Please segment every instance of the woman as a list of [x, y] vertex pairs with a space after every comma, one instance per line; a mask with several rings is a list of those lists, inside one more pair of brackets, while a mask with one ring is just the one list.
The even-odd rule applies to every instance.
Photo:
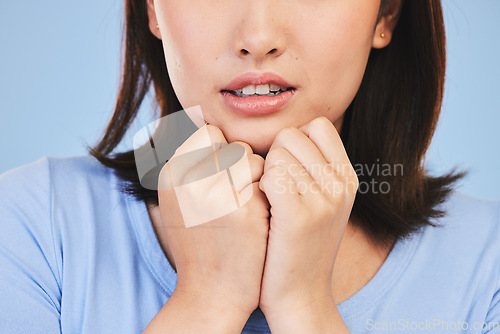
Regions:
[[[90, 151], [106, 168], [88, 156], [77, 159], [44, 159], [1, 176], [2, 220], [0, 243], [2, 332], [88, 332], [285, 333], [357, 333], [389, 330], [494, 332], [494, 321], [500, 321], [500, 248], [499, 203], [478, 200], [451, 192], [451, 185], [461, 174], [429, 177], [421, 165], [437, 120], [442, 99], [445, 63], [445, 39], [440, 1], [364, 0], [315, 1], [240, 1], [126, 0], [126, 48], [123, 80], [115, 112], [101, 142]], [[250, 182], [231, 172], [235, 195], [246, 196], [246, 203], [229, 213], [194, 227], [184, 227], [181, 197], [169, 187], [174, 158], [190, 149], [203, 147], [202, 133], [208, 134], [212, 143], [235, 143], [244, 148], [250, 174]], [[157, 191], [142, 187], [133, 151], [114, 153], [152, 83], [163, 116], [199, 105], [206, 125], [195, 132], [161, 170]], [[216, 205], [211, 187], [197, 195]], [[216, 157], [223, 157], [226, 144], [214, 149]], [[198, 189], [188, 192], [188, 205]], [[200, 172], [198, 164], [188, 171]]]

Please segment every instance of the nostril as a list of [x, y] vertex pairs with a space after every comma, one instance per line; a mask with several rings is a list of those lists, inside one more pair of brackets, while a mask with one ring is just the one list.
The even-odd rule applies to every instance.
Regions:
[[[278, 53], [278, 49], [276, 48], [275, 48], [271, 49], [271, 50], [267, 52], [267, 55], [272, 55]], [[246, 49], [241, 49], [240, 51], [241, 55], [247, 55], [252, 53]]]

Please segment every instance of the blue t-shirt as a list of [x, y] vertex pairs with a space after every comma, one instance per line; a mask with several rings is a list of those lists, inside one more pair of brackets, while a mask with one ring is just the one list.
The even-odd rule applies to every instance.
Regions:
[[[45, 158], [3, 174], [0, 179], [0, 333], [140, 333], [168, 300], [175, 288], [177, 276], [164, 254], [155, 234], [145, 204], [119, 191], [117, 177], [91, 157], [64, 158]], [[475, 199], [458, 193], [454, 193], [444, 205], [449, 215], [436, 221], [444, 227], [426, 227], [408, 239], [399, 240], [376, 275], [355, 295], [337, 306], [342, 317], [352, 333], [500, 333], [500, 202]], [[248, 321], [242, 333], [270, 333], [263, 313], [257, 308]]]

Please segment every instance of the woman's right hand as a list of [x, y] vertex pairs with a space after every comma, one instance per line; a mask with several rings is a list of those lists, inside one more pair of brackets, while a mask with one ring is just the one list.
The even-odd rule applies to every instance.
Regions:
[[[212, 125], [205, 125], [192, 135], [177, 151], [160, 173], [158, 194], [161, 220], [161, 228], [156, 231], [161, 234], [160, 240], [164, 240], [171, 256], [178, 275], [177, 284], [174, 295], [189, 296], [192, 300], [220, 310], [238, 310], [249, 315], [259, 305], [260, 289], [265, 259], [269, 226], [269, 204], [266, 197], [259, 188], [258, 183], [263, 173], [264, 159], [254, 153], [248, 144], [241, 142], [236, 143], [244, 147], [249, 163], [242, 163], [245, 159], [241, 160], [231, 168], [232, 183], [239, 199], [246, 198], [245, 204], [226, 215], [192, 227], [186, 227], [181, 210], [203, 198], [203, 208], [220, 207], [222, 199], [218, 190], [227, 185], [227, 177], [212, 178], [208, 182], [193, 182], [183, 185], [182, 196], [171, 187], [180, 179], [199, 179], [199, 175], [206, 175], [206, 166], [213, 157], [213, 152], [204, 157], [199, 157], [194, 161], [175, 164], [175, 173], [169, 164], [175, 157], [207, 146], [207, 132], [212, 143], [227, 143], [220, 129]], [[224, 145], [215, 151], [218, 163], [222, 163], [224, 151], [228, 146]], [[191, 210], [201, 210], [199, 206], [191, 205]], [[198, 212], [196, 216], [203, 216], [204, 212]], [[172, 183], [172, 177], [179, 179]], [[248, 173], [249, 165], [251, 178]]]

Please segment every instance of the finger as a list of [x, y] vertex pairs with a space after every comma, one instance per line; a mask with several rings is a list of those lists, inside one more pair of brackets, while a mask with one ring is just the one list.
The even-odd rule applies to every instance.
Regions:
[[321, 192], [321, 188], [317, 182], [311, 176], [300, 162], [287, 150], [281, 147], [270, 149], [266, 158], [265, 165], [265, 173], [274, 166], [280, 166], [284, 168], [286, 172], [286, 176], [291, 178], [294, 182], [295, 192], [302, 196], [313, 193], [314, 194]]
[[[245, 187], [261, 177], [264, 163], [262, 157], [252, 154], [248, 157], [247, 153], [251, 153], [252, 151], [249, 145], [241, 142], [236, 142], [225, 145], [214, 153], [216, 154], [211, 154], [184, 173], [180, 179], [174, 179], [174, 187], [183, 185], [209, 178], [216, 174], [224, 174], [223, 178], [213, 178], [211, 179], [226, 183], [234, 193], [237, 200], [238, 206], [243, 206], [250, 197], [242, 197], [240, 193]], [[214, 184], [213, 187], [220, 186]], [[202, 193], [201, 187], [199, 192]]]
[[[244, 147], [247, 156], [251, 174], [251, 183], [259, 180], [263, 173], [264, 163], [264, 159], [260, 156], [253, 153], [251, 146], [247, 143], [240, 141], [236, 141], [232, 144], [238, 144]], [[250, 183], [247, 182], [244, 184], [239, 185], [237, 181], [236, 182], [237, 177], [235, 177], [235, 185], [237, 189], [242, 189]], [[236, 168], [240, 161], [238, 161], [232, 168], [236, 169]], [[230, 171], [233, 173], [235, 172], [232, 170]]]
[[175, 156], [176, 156], [208, 147], [212, 147], [214, 151], [220, 148], [223, 144], [227, 144], [227, 141], [221, 130], [217, 127], [210, 124], [206, 124], [198, 129], [195, 133], [188, 138], [176, 151]]
[[239, 206], [237, 197], [228, 177], [227, 172], [223, 172], [214, 174], [194, 182], [175, 187], [174, 189], [178, 200], [184, 222], [186, 226], [191, 227], [211, 221], [237, 210]]
[[263, 174], [264, 170], [265, 160], [260, 156], [256, 154], [252, 154], [249, 158], [250, 169], [251, 171], [252, 182], [256, 182], [259, 181]]
[[[248, 179], [248, 183], [251, 183], [250, 169], [245, 149], [241, 144], [232, 143], [223, 146], [212, 154], [208, 154], [204, 159], [198, 162], [186, 171], [185, 171], [180, 179], [180, 185], [197, 181], [211, 176], [227, 170], [231, 168], [239, 161], [243, 161], [242, 173], [245, 172]], [[192, 153], [189, 153], [182, 156], [187, 156]], [[232, 183], [231, 176], [229, 175], [231, 183]]]
[[[250, 205], [254, 202], [259, 203], [266, 203], [265, 210], [269, 210], [270, 206], [269, 202], [264, 192], [260, 188], [260, 182], [253, 182], [245, 187], [240, 193], [239, 196], [240, 203], [244, 203], [240, 206]], [[256, 205], [256, 209], [261, 207], [260, 205]], [[253, 202], [249, 204], [249, 202]]]
[[252, 155], [253, 153], [253, 151], [251, 147], [248, 143], [241, 141], [234, 141], [233, 144], [238, 144], [242, 146], [244, 148], [247, 155]]
[[263, 173], [264, 167], [264, 159], [257, 155], [253, 154], [249, 156], [245, 155], [242, 158], [229, 168], [229, 171], [232, 179], [232, 183], [235, 187], [236, 191], [240, 192], [247, 186], [253, 182], [259, 181]]
[[327, 162], [331, 164], [339, 163], [352, 165], [351, 164], [340, 136], [332, 122], [325, 117], [318, 117], [299, 129], [304, 132], [303, 133], [308, 136], [311, 141], [316, 145]]
[[[219, 166], [220, 170], [228, 168], [234, 185], [237, 192], [240, 192], [247, 186], [253, 182], [258, 181], [263, 174], [264, 162], [263, 158], [253, 153], [253, 151], [249, 144], [241, 141], [235, 141], [229, 145], [239, 145], [245, 149], [245, 155], [234, 157], [226, 157], [226, 154], [223, 149], [216, 151]], [[234, 160], [238, 160], [235, 163]]]
[[271, 207], [280, 208], [286, 208], [300, 204], [300, 197], [294, 180], [292, 176], [288, 174], [286, 168], [281, 165], [274, 165], [265, 171], [259, 183], [260, 190], [265, 193]]
[[228, 169], [228, 173], [235, 191], [235, 195], [238, 199], [239, 206], [243, 206], [251, 199], [253, 187], [249, 187], [261, 178], [263, 171], [264, 161], [262, 157], [254, 154], [248, 155], [245, 154], [241, 159]]
[[[359, 182], [355, 171], [350, 161], [340, 136], [332, 122], [325, 117], [319, 117], [300, 128], [319, 149], [321, 153], [329, 163], [324, 170], [325, 177], [322, 184], [322, 189], [325, 189], [332, 196], [341, 193], [340, 189], [345, 188], [346, 190], [356, 192]], [[347, 187], [340, 187], [341, 184], [345, 184]]]
[[[176, 151], [173, 157], [168, 161], [167, 166], [169, 174], [170, 185], [175, 186], [195, 181], [213, 174], [217, 172], [214, 154], [214, 144], [217, 146], [228, 144], [221, 130], [212, 125], [205, 125], [199, 129], [184, 142]], [[203, 162], [202, 167], [195, 171], [197, 166]], [[160, 185], [168, 187], [164, 180]], [[192, 171], [187, 175], [189, 171]]]
[[[244, 148], [245, 154], [235, 163], [227, 168], [228, 173], [240, 206], [244, 205], [251, 199], [253, 187], [248, 186], [259, 180], [263, 174], [264, 164], [264, 160], [261, 156], [255, 155], [249, 144], [239, 141], [237, 141], [230, 144], [239, 145]], [[225, 164], [219, 161], [219, 164], [222, 169]], [[217, 150], [217, 157], [221, 156]]]
[[285, 128], [278, 133], [270, 149], [281, 147], [290, 152], [299, 162], [311, 176], [315, 180], [320, 183], [322, 180], [323, 169], [327, 162], [316, 145], [301, 131], [295, 128]]

